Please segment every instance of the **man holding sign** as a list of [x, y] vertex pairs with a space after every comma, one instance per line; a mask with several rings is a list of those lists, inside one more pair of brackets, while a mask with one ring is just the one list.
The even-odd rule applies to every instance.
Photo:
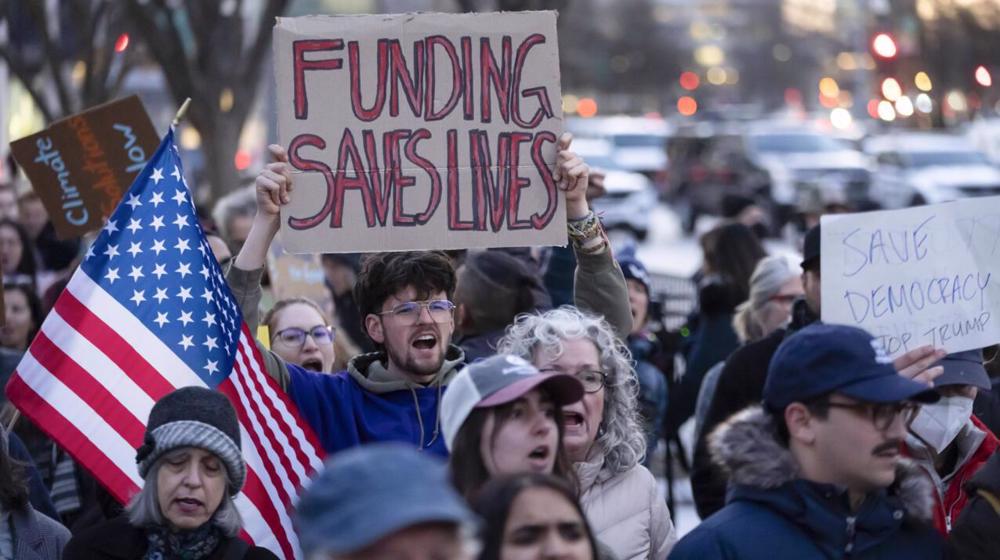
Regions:
[[[374, 441], [404, 441], [444, 456], [447, 452], [437, 429], [438, 402], [449, 381], [465, 361], [461, 350], [450, 344], [454, 328], [453, 305], [450, 300], [455, 284], [454, 270], [444, 254], [438, 252], [378, 253], [367, 257], [359, 277], [357, 291], [366, 332], [381, 350], [352, 358], [347, 371], [334, 375], [310, 372], [264, 351], [269, 373], [286, 389], [328, 453]], [[620, 334], [629, 332], [631, 318], [624, 278], [613, 260], [606, 239], [585, 197], [590, 168], [577, 156], [568, 150], [572, 137], [566, 133], [560, 140], [559, 164], [552, 179], [566, 194], [566, 207], [579, 264], [575, 299], [580, 307], [605, 316]], [[294, 186], [285, 151], [279, 146], [270, 147], [276, 160], [257, 176], [258, 213], [247, 240], [226, 278], [251, 324], [260, 298], [259, 281], [268, 248], [279, 228], [279, 212], [291, 198]]]

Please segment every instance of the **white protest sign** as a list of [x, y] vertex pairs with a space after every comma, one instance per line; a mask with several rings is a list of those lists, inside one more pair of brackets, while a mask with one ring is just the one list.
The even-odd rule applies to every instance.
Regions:
[[291, 201], [282, 211], [282, 234], [286, 249], [295, 252], [352, 252], [566, 244], [565, 202], [551, 175], [562, 118], [555, 11], [475, 14], [420, 14], [278, 18], [273, 41], [280, 141], [287, 149], [295, 174]]
[[890, 355], [895, 356], [926, 344], [953, 352], [984, 347], [1000, 342], [1000, 197], [970, 199], [900, 210], [824, 216], [821, 228], [822, 318], [824, 322], [858, 326], [879, 338]]

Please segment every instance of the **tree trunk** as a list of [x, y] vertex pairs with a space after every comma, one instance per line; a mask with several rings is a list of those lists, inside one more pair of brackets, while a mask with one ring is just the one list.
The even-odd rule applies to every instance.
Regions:
[[213, 112], [208, 123], [194, 123], [202, 136], [202, 148], [205, 158], [204, 179], [206, 183], [199, 191], [199, 203], [206, 205], [210, 208], [218, 198], [238, 187], [241, 183], [241, 174], [235, 167], [234, 158], [239, 146], [239, 140], [243, 121], [230, 118], [219, 112]]

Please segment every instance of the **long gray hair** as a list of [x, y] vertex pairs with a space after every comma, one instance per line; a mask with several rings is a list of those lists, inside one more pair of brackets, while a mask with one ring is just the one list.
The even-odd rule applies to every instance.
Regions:
[[[161, 511], [158, 496], [158, 472], [166, 457], [161, 457], [149, 470], [139, 493], [134, 496], [125, 507], [125, 512], [131, 525], [140, 528], [165, 525], [166, 521]], [[228, 537], [236, 537], [243, 525], [243, 521], [229, 492], [230, 481], [227, 469], [222, 469], [225, 476], [225, 488], [222, 500], [210, 521], [219, 527], [222, 533]]]
[[750, 286], [749, 299], [738, 306], [733, 319], [733, 327], [742, 343], [757, 340], [769, 334], [764, 329], [758, 318], [761, 310], [770, 302], [772, 297], [779, 293], [783, 285], [791, 279], [801, 274], [801, 270], [786, 258], [782, 256], [770, 256], [759, 261], [750, 279]]
[[643, 460], [646, 448], [637, 405], [638, 383], [628, 349], [614, 334], [608, 323], [602, 319], [585, 313], [572, 306], [565, 306], [540, 314], [523, 314], [518, 316], [498, 344], [498, 353], [516, 355], [531, 361], [536, 350], [543, 350], [557, 357], [564, 351], [563, 341], [583, 338], [592, 341], [599, 352], [601, 365], [607, 376], [604, 412], [600, 431], [595, 442], [604, 452], [603, 473], [612, 476], [628, 471]]

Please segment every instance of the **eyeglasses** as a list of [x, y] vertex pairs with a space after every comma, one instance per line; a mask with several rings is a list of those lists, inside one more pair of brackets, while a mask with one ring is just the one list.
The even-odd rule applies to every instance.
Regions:
[[863, 402], [853, 403], [831, 402], [827, 401], [826, 405], [833, 408], [839, 408], [851, 410], [860, 415], [867, 415], [876, 429], [882, 432], [888, 431], [897, 417], [901, 417], [905, 426], [909, 425], [919, 410], [919, 405], [911, 402], [887, 403], [873, 403]]
[[332, 327], [323, 325], [318, 325], [307, 331], [296, 327], [291, 327], [277, 332], [273, 338], [286, 345], [294, 347], [300, 347], [304, 346], [307, 335], [312, 337], [316, 344], [321, 345], [327, 345], [332, 344], [335, 338], [335, 331]]
[[555, 373], [567, 374], [575, 376], [581, 383], [586, 393], [596, 393], [606, 386], [607, 376], [605, 372], [597, 370], [589, 370], [585, 369], [574, 373], [565, 372], [557, 368], [540, 369], [540, 373], [546, 373], [550, 374]]
[[423, 301], [414, 301], [401, 303], [389, 310], [376, 313], [377, 315], [382, 316], [391, 314], [396, 317], [399, 322], [405, 325], [411, 325], [417, 322], [421, 314], [423, 308], [426, 308], [433, 322], [438, 323], [444, 323], [451, 320], [455, 305], [450, 300], [427, 300]]
[[769, 300], [787, 305], [793, 304], [795, 300], [803, 296], [799, 294], [777, 294], [770, 297]]

